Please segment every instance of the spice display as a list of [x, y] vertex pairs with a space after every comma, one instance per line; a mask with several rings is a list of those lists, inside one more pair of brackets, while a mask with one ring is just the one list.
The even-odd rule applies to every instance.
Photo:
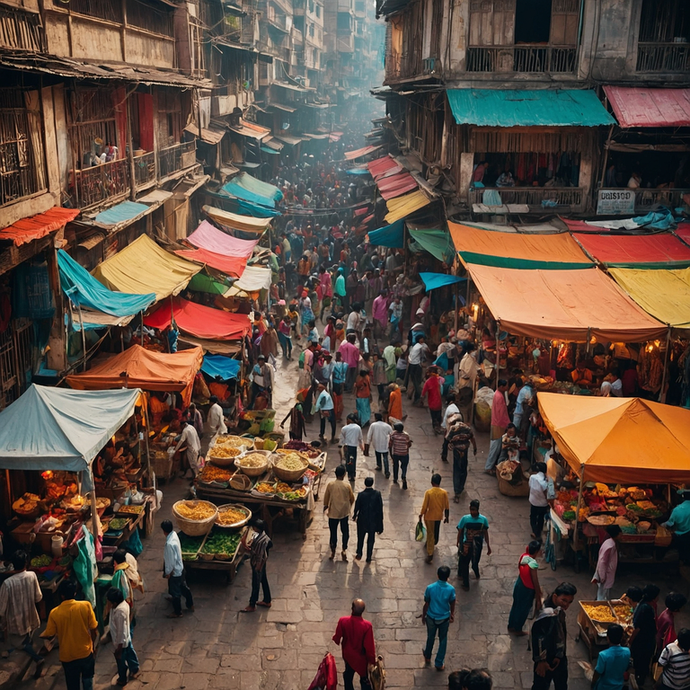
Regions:
[[247, 518], [247, 513], [239, 508], [227, 508], [219, 511], [216, 522], [219, 524], [226, 526], [230, 526], [241, 522]]
[[213, 457], [222, 458], [229, 458], [236, 457], [240, 455], [242, 451], [241, 447], [228, 446], [222, 445], [216, 445], [209, 451], [209, 455], [213, 458]]
[[300, 470], [304, 469], [305, 461], [296, 454], [291, 454], [289, 455], [284, 455], [274, 464], [278, 467], [283, 469], [292, 471], [296, 470]]
[[271, 484], [267, 482], [261, 482], [256, 485], [255, 489], [260, 493], [269, 494], [276, 494], [276, 488]]
[[257, 468], [267, 464], [267, 460], [266, 456], [260, 453], [250, 453], [239, 460], [241, 466], [248, 467]]
[[189, 520], [198, 521], [208, 519], [214, 515], [215, 510], [209, 503], [202, 501], [185, 501], [177, 505], [176, 509], [180, 516]]
[[581, 603], [582, 607], [591, 619], [603, 623], [616, 623], [617, 619], [612, 612], [611, 608], [607, 603], [594, 605], [595, 604], [589, 604]]
[[247, 448], [254, 444], [252, 440], [233, 435], [221, 435], [216, 438], [214, 449], [218, 446], [228, 446], [236, 448]]
[[229, 481], [233, 474], [233, 472], [215, 466], [211, 464], [207, 464], [201, 472], [199, 477], [201, 481], [209, 483], [212, 482], [225, 482]]
[[632, 607], [628, 605], [624, 604], [611, 604], [615, 615], [618, 620], [622, 625], [630, 625], [632, 621], [633, 611]]

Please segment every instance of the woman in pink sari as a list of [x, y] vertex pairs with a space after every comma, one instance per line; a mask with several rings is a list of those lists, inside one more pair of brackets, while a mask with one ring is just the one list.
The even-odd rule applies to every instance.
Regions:
[[374, 333], [385, 334], [387, 326], [388, 314], [388, 308], [389, 302], [387, 290], [384, 290], [373, 300], [372, 315], [374, 322]]

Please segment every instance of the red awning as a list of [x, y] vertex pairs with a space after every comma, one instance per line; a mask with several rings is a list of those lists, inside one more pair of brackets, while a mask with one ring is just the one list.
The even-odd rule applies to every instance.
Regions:
[[369, 206], [368, 204], [360, 208], [355, 209], [354, 211], [354, 215], [357, 216], [361, 216], [369, 212]]
[[594, 233], [598, 234], [610, 232], [608, 228], [600, 226], [591, 225], [585, 221], [567, 219], [559, 216], [559, 218], [566, 226], [570, 232], [575, 233], [575, 232], [582, 233]]
[[367, 146], [356, 150], [345, 152], [344, 156], [346, 160], [354, 160], [368, 155], [376, 151], [381, 148], [380, 144], [375, 146]]
[[604, 86], [604, 90], [620, 126], [624, 128], [639, 127], [667, 127], [690, 126], [690, 89], [646, 88], [632, 87]]
[[22, 219], [0, 231], [0, 240], [12, 240], [15, 246], [20, 246], [31, 241], [43, 238], [50, 233], [63, 227], [81, 212], [77, 209], [70, 209], [59, 207], [54, 207], [44, 213]]
[[673, 233], [685, 242], [690, 245], [690, 222], [682, 222], [678, 223], [677, 227]]
[[610, 265], [631, 264], [641, 264], [679, 262], [690, 262], [690, 248], [671, 233], [662, 233], [653, 235], [610, 235], [574, 234], [575, 238], [587, 252], [591, 256], [601, 263]]
[[375, 180], [382, 176], [394, 174], [402, 172], [403, 168], [389, 155], [383, 157], [370, 162], [367, 165], [369, 171]]
[[418, 185], [410, 173], [405, 172], [383, 177], [377, 179], [376, 182], [382, 197], [386, 200], [399, 196], [403, 194], [417, 189]]
[[238, 340], [245, 336], [250, 330], [250, 322], [247, 314], [234, 314], [202, 305], [177, 297], [172, 299], [172, 308], [168, 299], [161, 303], [157, 309], [144, 318], [145, 325], [153, 328], [164, 329], [170, 326], [173, 316], [180, 330], [199, 338], [211, 340]]
[[241, 277], [245, 269], [247, 262], [247, 258], [243, 257], [227, 256], [219, 254], [200, 248], [201, 249], [179, 250], [174, 251], [176, 254], [188, 260], [207, 265], [226, 274], [237, 278]]

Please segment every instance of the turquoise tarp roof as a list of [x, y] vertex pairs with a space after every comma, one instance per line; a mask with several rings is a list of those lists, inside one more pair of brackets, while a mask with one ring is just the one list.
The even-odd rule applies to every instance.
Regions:
[[32, 384], [21, 397], [0, 413], [0, 469], [88, 471], [92, 460], [112, 436], [133, 413], [141, 392], [138, 388], [97, 391], [82, 391], [42, 386]]
[[369, 243], [376, 245], [392, 248], [403, 248], [404, 244], [404, 218], [392, 224], [372, 231], [368, 233]]
[[588, 127], [615, 124], [615, 120], [606, 110], [593, 91], [589, 90], [516, 90], [494, 89], [447, 89], [447, 96], [456, 123], [495, 127], [532, 126], [583, 126]]
[[80, 306], [90, 308], [111, 315], [121, 317], [133, 315], [145, 310], [156, 301], [156, 293], [144, 294], [130, 294], [111, 291], [90, 274], [63, 250], [58, 250], [57, 255], [61, 286], [63, 290], [73, 303]]
[[279, 201], [283, 199], [283, 193], [277, 186], [260, 180], [245, 172], [244, 171], [231, 180], [247, 190], [254, 193], [271, 199], [274, 201]]
[[219, 377], [223, 380], [228, 380], [237, 378], [240, 368], [240, 361], [221, 355], [205, 355], [202, 364], [201, 369], [204, 373], [213, 378]]
[[115, 225], [132, 219], [150, 210], [151, 207], [145, 204], [129, 201], [125, 201], [97, 214], [94, 221], [98, 224], [106, 226]]
[[448, 231], [440, 229], [416, 229], [408, 226], [409, 233], [414, 243], [410, 242], [410, 247], [414, 249], [413, 244], [418, 244], [422, 250], [426, 251], [439, 260], [451, 264], [454, 257], [455, 249]]
[[458, 283], [466, 280], [466, 278], [452, 275], [429, 272], [420, 272], [420, 276], [425, 285], [427, 291], [429, 291], [447, 285]]

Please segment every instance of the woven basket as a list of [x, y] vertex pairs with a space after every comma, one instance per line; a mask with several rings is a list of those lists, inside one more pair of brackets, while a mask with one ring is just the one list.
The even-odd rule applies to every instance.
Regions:
[[[172, 508], [173, 515], [180, 529], [189, 536], [202, 536], [208, 533], [215, 522], [217, 515], [217, 507], [213, 504], [207, 501], [177, 501]], [[181, 503], [202, 503], [211, 507], [214, 512], [212, 516], [203, 520], [191, 520], [183, 517], [178, 513], [177, 508]]]
[[208, 453], [208, 457], [212, 464], [222, 468], [230, 467], [234, 466], [236, 461], [239, 456], [227, 457], [218, 457], [213, 454], [212, 448]]
[[248, 476], [238, 472], [231, 478], [229, 482], [230, 488], [240, 491], [247, 491], [251, 488], [252, 484], [252, 480]]
[[498, 478], [498, 488], [501, 494], [514, 497], [523, 497], [529, 495], [529, 486], [528, 482], [524, 481], [516, 485], [512, 485], [507, 481], [499, 477]]
[[264, 474], [268, 470], [270, 456], [272, 455], [271, 451], [256, 450], [254, 451], [249, 451], [248, 454], [261, 454], [265, 456], [265, 464], [258, 467], [246, 467], [241, 464], [242, 456], [236, 459], [236, 465], [241, 472], [249, 477], [258, 477]]
[[275, 464], [274, 464], [272, 469], [275, 476], [282, 481], [288, 483], [293, 483], [299, 481], [309, 467], [309, 460], [301, 459], [303, 465], [302, 469], [296, 470], [289, 470], [282, 468]]

